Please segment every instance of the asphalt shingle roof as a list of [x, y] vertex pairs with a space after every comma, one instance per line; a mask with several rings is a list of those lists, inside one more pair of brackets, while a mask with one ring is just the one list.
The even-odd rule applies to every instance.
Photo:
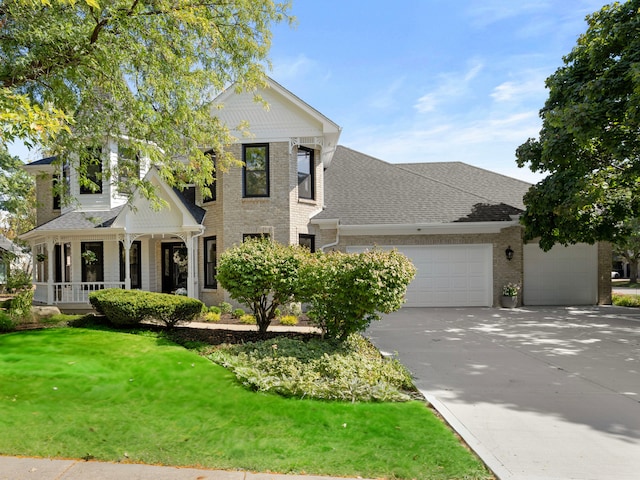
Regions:
[[47, 222], [34, 229], [33, 231], [49, 231], [89, 229], [106, 228], [110, 227], [115, 219], [124, 206], [120, 206], [113, 209], [105, 211], [77, 212], [69, 212]]
[[[314, 219], [339, 219], [342, 225], [398, 224], [503, 221], [510, 221], [510, 216], [523, 211], [522, 197], [530, 185], [521, 181], [456, 162], [438, 164], [430, 176], [422, 166], [427, 164], [391, 164], [339, 145], [336, 150], [331, 165], [325, 172], [325, 210]], [[496, 182], [492, 187], [493, 178]]]
[[54, 156], [49, 157], [45, 158], [26, 164], [29, 166], [45, 165], [49, 165], [53, 163], [56, 159], [58, 157]]

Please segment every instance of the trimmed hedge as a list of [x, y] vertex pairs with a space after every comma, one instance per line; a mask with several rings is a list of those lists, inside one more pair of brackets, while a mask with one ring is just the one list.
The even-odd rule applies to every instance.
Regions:
[[199, 300], [182, 296], [136, 290], [109, 289], [92, 292], [89, 296], [90, 303], [98, 312], [106, 316], [111, 323], [122, 326], [136, 325], [144, 320], [153, 319], [160, 321], [170, 328], [181, 322], [190, 322], [201, 313], [204, 305]]

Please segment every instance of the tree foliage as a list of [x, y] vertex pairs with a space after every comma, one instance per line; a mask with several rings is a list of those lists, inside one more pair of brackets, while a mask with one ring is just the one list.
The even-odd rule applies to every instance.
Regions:
[[[41, 141], [46, 151], [72, 161], [89, 147], [105, 144], [107, 138], [129, 142], [129, 146], [151, 160], [170, 184], [180, 187], [188, 183], [204, 186], [213, 180], [213, 161], [202, 153], [205, 148], [217, 151], [217, 167], [224, 169], [236, 161], [223, 147], [232, 141], [228, 128], [216, 120], [213, 98], [234, 81], [238, 90], [253, 91], [264, 83], [264, 70], [268, 63], [272, 24], [287, 18], [288, 3], [269, 0], [236, 0], [232, 2], [206, 2], [199, 0], [3, 0], [0, 4], [0, 133], [3, 143], [18, 138], [33, 144]], [[153, 196], [147, 184], [143, 190]], [[118, 179], [117, 172], [106, 172]]]
[[250, 307], [256, 319], [260, 333], [264, 333], [276, 315], [276, 310], [281, 306], [292, 301], [299, 288], [299, 271], [306, 254], [302, 248], [295, 246], [285, 246], [267, 239], [248, 239], [242, 244], [224, 251], [219, 260], [217, 270], [217, 279], [221, 286], [228, 291], [232, 298]]
[[588, 28], [568, 55], [564, 57], [564, 65], [545, 81], [550, 94], [540, 113], [543, 123], [538, 139], [530, 139], [518, 148], [516, 154], [519, 167], [528, 165], [531, 171], [550, 174], [530, 190], [525, 197], [526, 212], [523, 216], [526, 239], [540, 237], [540, 247], [548, 250], [556, 243], [566, 244], [604, 240], [615, 241], [629, 232], [626, 220], [640, 216], [640, 0], [631, 0], [623, 3], [614, 3], [587, 17]]
[[625, 259], [629, 266], [629, 276], [631, 281], [634, 282], [638, 279], [638, 263], [640, 260], [640, 219], [635, 218], [627, 222], [627, 226], [630, 232], [628, 235], [617, 240], [613, 245], [613, 253]]
[[371, 321], [380, 319], [380, 313], [390, 313], [402, 307], [407, 287], [415, 275], [416, 269], [408, 258], [395, 250], [385, 251], [375, 249], [367, 252], [350, 254], [337, 252], [315, 254], [305, 265], [300, 275], [302, 286], [300, 297], [304, 301], [311, 304], [313, 320], [329, 338], [346, 339], [350, 334], [363, 331], [370, 325]]
[[0, 145], [0, 208], [4, 213], [2, 220], [2, 233], [11, 240], [16, 241], [18, 235], [27, 231], [35, 226], [36, 205], [35, 186], [34, 179], [21, 168], [22, 164], [21, 160], [17, 157], [10, 155], [4, 146]]

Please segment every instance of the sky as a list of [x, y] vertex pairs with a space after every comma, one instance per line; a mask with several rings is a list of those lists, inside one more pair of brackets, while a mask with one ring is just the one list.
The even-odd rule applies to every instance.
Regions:
[[541, 126], [539, 113], [548, 95], [544, 80], [562, 65], [562, 58], [572, 50], [580, 34], [586, 31], [586, 15], [601, 9], [607, 0], [397, 0], [393, 2], [377, 0], [293, 0], [292, 13], [298, 18], [295, 28], [280, 24], [273, 31], [271, 77], [343, 128], [339, 144], [392, 163], [459, 161], [534, 183], [545, 175], [518, 168], [515, 162], [515, 149], [530, 137], [537, 137]]
[[[386, 0], [293, 0], [291, 13], [298, 19], [294, 28], [279, 23], [274, 29], [270, 56], [273, 68], [268, 75], [343, 128], [339, 144], [392, 163], [459, 161], [534, 183], [545, 176], [515, 165], [515, 149], [530, 137], [537, 137], [541, 124], [538, 114], [546, 99], [545, 79], [562, 65], [562, 57], [569, 53], [587, 27], [585, 16], [600, 9], [607, 0]], [[26, 161], [38, 159], [40, 154], [13, 146], [10, 151]]]

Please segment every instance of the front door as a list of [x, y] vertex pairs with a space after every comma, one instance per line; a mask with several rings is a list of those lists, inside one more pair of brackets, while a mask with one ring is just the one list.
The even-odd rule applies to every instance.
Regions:
[[162, 291], [165, 293], [172, 293], [181, 288], [187, 288], [188, 264], [187, 248], [184, 243], [162, 243]]

